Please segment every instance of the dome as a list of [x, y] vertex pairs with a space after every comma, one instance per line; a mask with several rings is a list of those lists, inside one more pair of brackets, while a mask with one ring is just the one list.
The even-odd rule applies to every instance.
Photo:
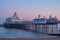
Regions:
[[13, 16], [13, 17], [10, 18], [15, 19], [16, 19], [20, 20], [19, 16], [18, 18], [16, 11]]

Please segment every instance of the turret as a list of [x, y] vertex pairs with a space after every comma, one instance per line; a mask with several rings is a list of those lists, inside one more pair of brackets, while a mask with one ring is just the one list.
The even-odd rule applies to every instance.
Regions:
[[41, 15], [38, 15], [38, 19], [40, 19]]
[[52, 18], [52, 15], [50, 15], [49, 18]]
[[17, 19], [19, 19], [19, 16], [18, 18], [16, 11], [13, 16], [14, 17]]
[[42, 17], [45, 18], [45, 16]]
[[17, 16], [17, 15], [16, 11], [13, 16]]

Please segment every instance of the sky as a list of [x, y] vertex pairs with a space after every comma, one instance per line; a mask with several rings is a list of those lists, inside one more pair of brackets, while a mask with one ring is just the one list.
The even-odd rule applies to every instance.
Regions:
[[49, 17], [49, 15], [52, 15], [53, 17], [56, 16], [59, 20], [60, 18], [60, 0], [0, 0], [0, 20], [2, 20], [9, 17], [14, 16], [12, 15], [16, 12], [18, 16], [20, 19], [31, 20], [38, 16], [38, 15], [42, 15], [40, 16], [44, 17], [42, 16]]

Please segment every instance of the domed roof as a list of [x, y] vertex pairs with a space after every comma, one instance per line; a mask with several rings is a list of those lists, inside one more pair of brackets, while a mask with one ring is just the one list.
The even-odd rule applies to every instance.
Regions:
[[6, 19], [11, 20], [20, 20], [19, 16], [18, 18], [16, 11], [13, 16]]
[[20, 20], [19, 16], [18, 18], [16, 11], [13, 16], [13, 17], [10, 18], [15, 19], [16, 19]]

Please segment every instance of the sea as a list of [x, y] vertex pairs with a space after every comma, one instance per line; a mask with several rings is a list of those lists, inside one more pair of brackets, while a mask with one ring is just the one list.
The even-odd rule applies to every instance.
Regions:
[[[0, 26], [0, 38], [60, 38], [60, 36], [51, 36], [47, 34], [42, 34], [34, 32], [24, 30], [20, 29], [18, 29], [6, 28], [2, 26]], [[1, 23], [0, 22], [0, 24], [1, 24]]]

